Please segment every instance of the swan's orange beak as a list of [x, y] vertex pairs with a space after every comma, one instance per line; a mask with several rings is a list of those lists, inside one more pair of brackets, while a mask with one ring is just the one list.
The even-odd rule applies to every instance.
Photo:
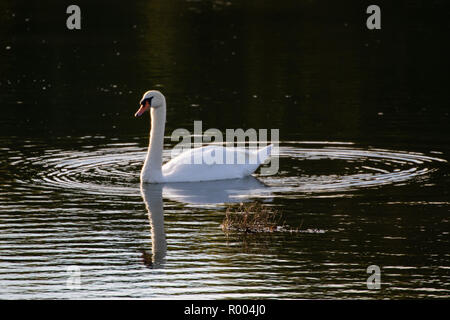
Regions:
[[147, 101], [145, 104], [146, 105], [141, 105], [141, 106], [135, 114], [135, 117], [139, 117], [140, 116], [144, 113], [149, 109], [150, 105]]
[[135, 114], [135, 117], [138, 117], [142, 115], [146, 110], [145, 111], [145, 106], [141, 106]]

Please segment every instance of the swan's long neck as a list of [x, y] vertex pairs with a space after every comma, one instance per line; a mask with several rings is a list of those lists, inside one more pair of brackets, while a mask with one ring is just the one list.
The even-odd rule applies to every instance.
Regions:
[[149, 144], [148, 150], [145, 162], [141, 172], [141, 181], [146, 182], [163, 182], [162, 169], [162, 155], [163, 151], [164, 135], [166, 116], [166, 107], [165, 102], [160, 107], [156, 108], [152, 108], [150, 113], [151, 121], [151, 126]]

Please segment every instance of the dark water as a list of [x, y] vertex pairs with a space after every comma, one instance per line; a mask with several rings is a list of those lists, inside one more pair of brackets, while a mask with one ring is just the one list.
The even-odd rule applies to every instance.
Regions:
[[[341, 4], [327, 1], [176, 1], [143, 1], [134, 3], [78, 2], [82, 12], [82, 30], [66, 30], [67, 3], [1, 1], [0, 10], [0, 298], [286, 298], [446, 298], [450, 297], [449, 220], [449, 68], [448, 22], [442, 1], [399, 1], [395, 4], [379, 1], [382, 12], [382, 29], [375, 32], [365, 28], [367, 2]], [[164, 159], [175, 144], [168, 138], [173, 130], [184, 127], [192, 132], [194, 120], [203, 120], [203, 129], [252, 128], [280, 129], [280, 167], [277, 175], [218, 182], [139, 187], [139, 175], [148, 142], [148, 119], [133, 118], [142, 93], [150, 88], [163, 91], [168, 103]], [[288, 224], [304, 232], [248, 235], [223, 233], [221, 226], [227, 207], [240, 202], [260, 202], [279, 211]], [[366, 282], [370, 264], [381, 268], [381, 290], [368, 289]], [[80, 269], [80, 288], [67, 287], [71, 265]]]

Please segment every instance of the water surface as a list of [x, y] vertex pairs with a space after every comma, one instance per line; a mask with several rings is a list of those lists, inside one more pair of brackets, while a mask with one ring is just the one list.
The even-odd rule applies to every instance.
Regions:
[[[263, 5], [216, 1], [186, 1], [176, 5], [161, 1], [147, 1], [103, 7], [101, 2], [80, 4], [83, 16], [82, 30], [72, 33], [65, 28], [65, 5], [40, 4], [39, 9], [4, 0], [0, 8], [0, 227], [0, 299], [141, 298], [366, 298], [446, 298], [450, 297], [449, 220], [449, 149], [448, 66], [447, 19], [438, 19], [442, 1], [431, 4], [384, 4], [383, 30], [370, 33], [364, 26], [365, 8], [361, 4], [343, 7], [332, 3], [270, 1]], [[181, 127], [193, 132], [194, 120], [203, 120], [203, 128], [263, 128], [280, 130], [280, 167], [277, 175], [218, 182], [140, 186], [139, 175], [148, 142], [148, 118], [133, 118], [141, 93], [154, 87], [166, 94], [168, 105], [164, 160], [168, 160], [175, 143], [169, 138], [172, 131]], [[293, 233], [248, 234], [224, 233], [221, 227], [227, 208], [243, 202], [259, 202], [280, 212], [287, 224], [304, 232]], [[378, 265], [381, 269], [381, 290], [367, 289], [367, 266]], [[67, 287], [71, 265], [80, 268], [80, 288]]]

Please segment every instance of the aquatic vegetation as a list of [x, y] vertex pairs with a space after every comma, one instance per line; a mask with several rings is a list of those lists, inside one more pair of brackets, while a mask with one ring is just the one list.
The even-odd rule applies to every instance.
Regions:
[[288, 225], [283, 219], [283, 215], [277, 210], [271, 207], [265, 206], [257, 202], [252, 203], [242, 203], [237, 207], [229, 206], [226, 211], [225, 217], [221, 225], [222, 230], [227, 233], [232, 232], [237, 232], [247, 234], [282, 232], [297, 233], [325, 233], [325, 230], [308, 228], [309, 229], [300, 229], [303, 223], [302, 219], [300, 226], [295, 228]]
[[256, 203], [245, 204], [241, 203], [238, 208], [228, 207], [221, 228], [226, 232], [234, 231], [239, 232], [250, 233], [273, 232], [298, 232], [298, 229], [292, 229], [281, 219], [283, 218], [279, 211], [256, 202]]

